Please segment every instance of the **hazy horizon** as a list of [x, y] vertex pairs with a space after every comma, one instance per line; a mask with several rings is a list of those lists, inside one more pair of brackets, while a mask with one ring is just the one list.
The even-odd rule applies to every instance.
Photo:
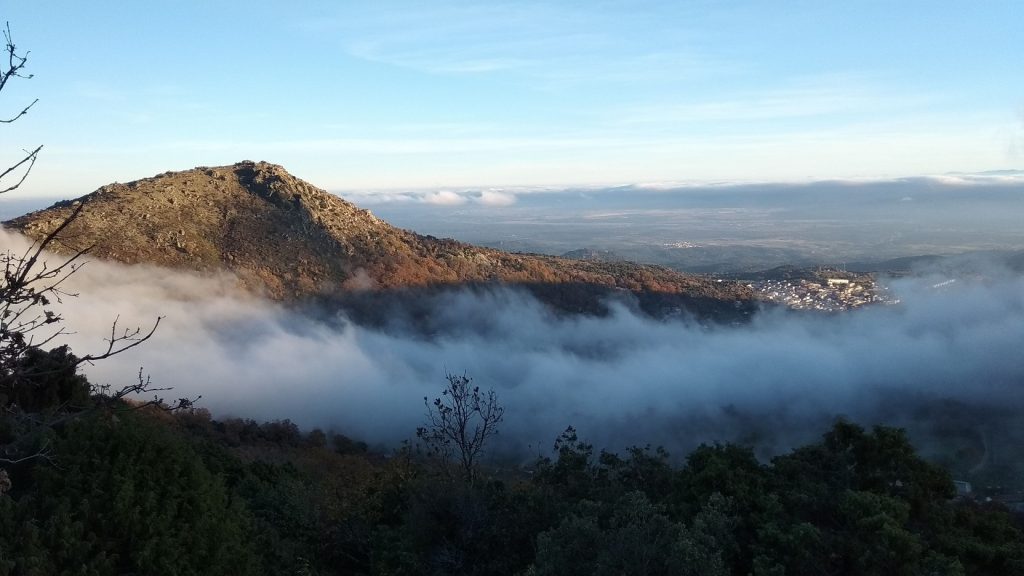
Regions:
[[[420, 233], [511, 251], [560, 255], [579, 250], [599, 250], [614, 258], [668, 266], [685, 272], [727, 274], [759, 271], [781, 266], [860, 265], [907, 257], [1024, 250], [1024, 231], [1018, 223], [1024, 211], [1024, 171], [1002, 171], [995, 173], [896, 178], [752, 183], [726, 182], [654, 183], [609, 187], [480, 187], [379, 191], [345, 191], [334, 193], [396, 226]], [[0, 221], [51, 205], [56, 199], [14, 197], [0, 197]]]

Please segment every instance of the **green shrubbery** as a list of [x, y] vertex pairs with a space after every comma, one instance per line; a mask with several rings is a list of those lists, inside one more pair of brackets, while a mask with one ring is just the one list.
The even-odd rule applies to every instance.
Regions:
[[354, 441], [318, 432], [304, 434], [289, 422], [213, 421], [202, 409], [179, 412], [97, 410], [51, 432], [53, 463], [37, 459], [15, 470], [11, 492], [0, 496], [0, 574], [499, 574], [705, 574], [923, 574], [1024, 574], [1024, 540], [1019, 523], [1005, 509], [956, 500], [948, 474], [918, 457], [902, 431], [882, 427], [870, 430], [839, 422], [818, 442], [762, 463], [746, 448], [733, 445], [701, 446], [677, 466], [664, 451], [636, 448], [623, 454], [597, 453], [570, 429], [558, 439], [554, 455], [527, 468], [495, 475], [484, 469], [472, 483], [445, 474], [407, 449], [389, 457], [353, 449]]
[[258, 573], [259, 561], [249, 537], [253, 522], [242, 501], [228, 491], [223, 478], [211, 472], [186, 438], [144, 415], [124, 413], [116, 415], [98, 414], [76, 420], [59, 432], [54, 448], [54, 464], [36, 464], [25, 482], [16, 484], [14, 492], [0, 501], [0, 574], [225, 574]]

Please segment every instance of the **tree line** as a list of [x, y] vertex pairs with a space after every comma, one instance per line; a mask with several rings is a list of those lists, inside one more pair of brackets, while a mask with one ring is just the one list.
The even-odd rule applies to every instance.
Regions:
[[51, 460], [36, 459], [14, 466], [0, 504], [0, 574], [241, 574], [492, 575], [590, 574], [799, 575], [842, 574], [999, 575], [1024, 573], [1022, 518], [999, 505], [957, 498], [948, 473], [918, 456], [902, 430], [884, 427], [869, 429], [839, 421], [816, 442], [762, 463], [749, 447], [731, 444], [701, 446], [677, 463], [664, 450], [639, 446], [620, 454], [596, 450], [570, 428], [555, 441], [551, 454], [523, 465], [494, 468], [479, 464], [470, 477], [413, 445], [382, 454], [342, 435], [300, 430], [294, 423], [212, 419], [207, 411], [194, 407], [170, 413], [153, 408], [127, 411], [95, 411], [51, 432]]

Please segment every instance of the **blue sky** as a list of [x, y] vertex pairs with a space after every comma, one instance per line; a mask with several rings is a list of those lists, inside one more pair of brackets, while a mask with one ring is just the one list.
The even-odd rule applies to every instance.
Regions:
[[804, 180], [810, 178], [885, 177], [1024, 167], [1023, 9], [1017, 1], [783, 2], [696, 1], [470, 2], [89, 1], [6, 2], [0, 20], [9, 20], [17, 46], [30, 50], [29, 70], [36, 78], [11, 85], [0, 97], [4, 113], [37, 96], [41, 102], [17, 124], [0, 126], [0, 161], [9, 162], [21, 149], [44, 143], [44, 153], [22, 195], [79, 195], [111, 181], [126, 181], [166, 171], [252, 159], [274, 162], [328, 190], [645, 183], [663, 181]]

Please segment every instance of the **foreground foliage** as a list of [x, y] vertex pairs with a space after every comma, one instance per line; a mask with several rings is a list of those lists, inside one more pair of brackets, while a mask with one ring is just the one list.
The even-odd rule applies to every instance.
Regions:
[[557, 440], [554, 454], [526, 469], [498, 474], [485, 470], [471, 483], [445, 473], [407, 449], [386, 457], [368, 452], [364, 444], [318, 431], [302, 434], [292, 422], [213, 421], [205, 411], [192, 409], [174, 415], [156, 411], [96, 411], [52, 431], [53, 463], [36, 460], [11, 468], [9, 491], [0, 496], [0, 575], [13, 574], [531, 574], [698, 574], [702, 575], [899, 574], [944, 575], [1024, 574], [1024, 541], [1020, 521], [1003, 508], [956, 500], [948, 474], [918, 457], [901, 430], [881, 427], [869, 431], [848, 423], [837, 423], [820, 441], [763, 463], [748, 448], [732, 445], [701, 446], [676, 466], [664, 451], [636, 448], [624, 454], [597, 453], [570, 429]]

